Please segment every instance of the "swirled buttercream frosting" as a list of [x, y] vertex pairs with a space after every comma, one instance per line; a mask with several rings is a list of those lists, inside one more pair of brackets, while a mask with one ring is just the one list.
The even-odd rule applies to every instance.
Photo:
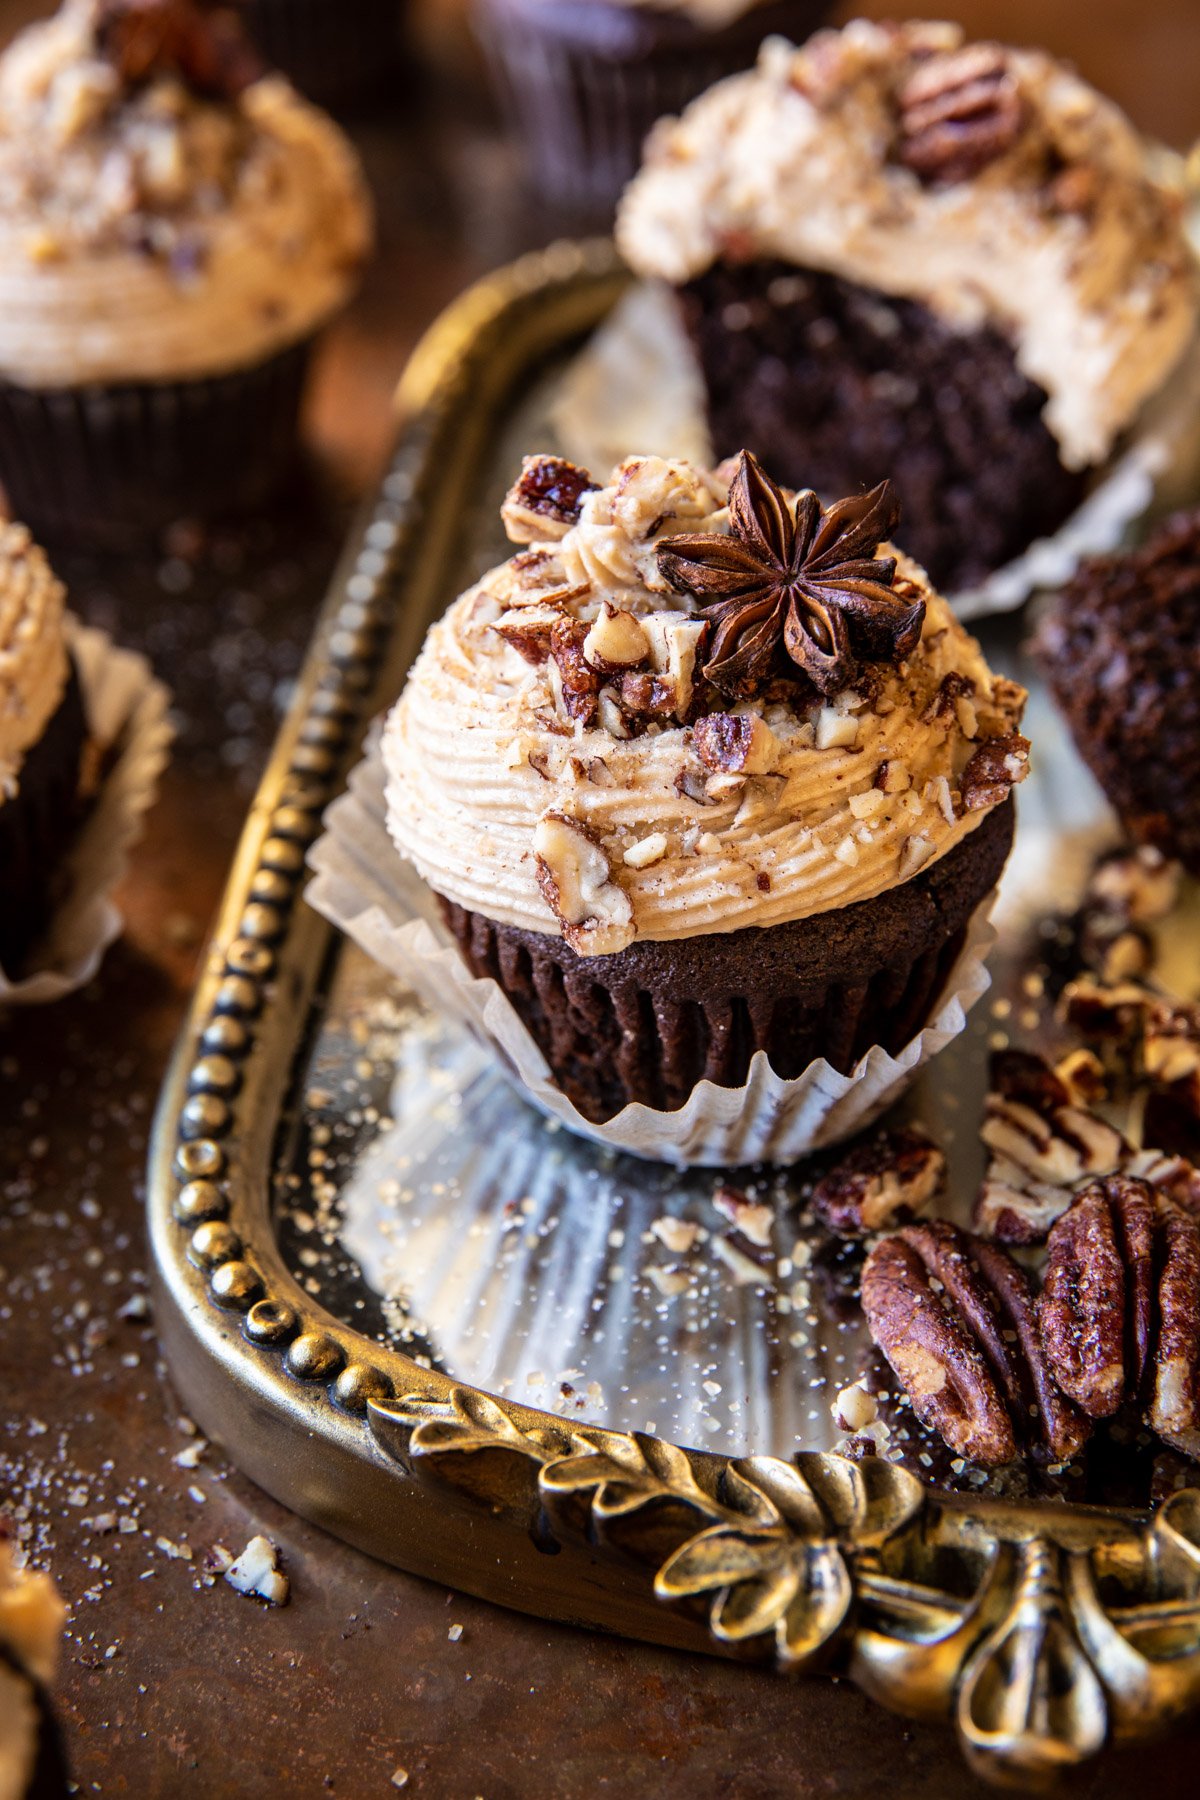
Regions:
[[187, 57], [149, 59], [143, 70], [131, 56], [140, 44], [121, 43], [118, 57], [103, 32], [105, 9], [94, 0], [69, 0], [59, 13], [21, 33], [0, 59], [0, 375], [31, 388], [205, 377], [248, 365], [311, 334], [347, 300], [370, 244], [370, 208], [356, 156], [339, 129], [276, 75], [216, 90], [216, 76], [196, 86], [203, 62]]
[[885, 489], [823, 510], [812, 494], [788, 494], [746, 456], [714, 473], [664, 458], [629, 458], [604, 486], [557, 458], [529, 458], [503, 509], [509, 533], [523, 548], [459, 598], [430, 632], [383, 734], [389, 833], [435, 892], [503, 924], [562, 936], [582, 954], [609, 954], [637, 939], [672, 940], [800, 919], [876, 897], [950, 852], [1024, 776], [1027, 746], [1018, 729], [1025, 693], [989, 670], [979, 649], [916, 565], [881, 539], [895, 517]]
[[21, 767], [26, 753], [41, 737], [64, 692], [68, 673], [68, 658], [64, 636], [65, 591], [61, 582], [55, 577], [42, 550], [32, 540], [26, 526], [5, 523], [0, 526], [0, 805], [18, 792]]
[[1039, 52], [965, 42], [958, 26], [915, 22], [899, 25], [855, 21], [839, 31], [820, 31], [801, 48], [768, 39], [755, 70], [720, 82], [676, 119], [661, 122], [620, 208], [617, 234], [622, 253], [638, 273], [681, 285], [720, 260], [779, 259], [926, 305], [957, 329], [998, 328], [1013, 342], [1019, 369], [1050, 396], [1043, 415], [1068, 468], [1101, 462], [1145, 400], [1162, 386], [1196, 330], [1198, 280], [1183, 226], [1180, 197], [1154, 179], [1144, 144], [1122, 113], [1062, 64]]

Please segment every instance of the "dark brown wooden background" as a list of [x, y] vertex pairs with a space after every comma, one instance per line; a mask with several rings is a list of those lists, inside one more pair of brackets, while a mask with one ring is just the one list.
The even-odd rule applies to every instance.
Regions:
[[[961, 1796], [975, 1791], [942, 1730], [907, 1726], [876, 1712], [847, 1684], [798, 1684], [541, 1625], [381, 1568], [285, 1514], [209, 1449], [192, 1471], [173, 1460], [190, 1441], [157, 1358], [152, 1321], [129, 1314], [145, 1285], [141, 1206], [147, 1124], [208, 920], [354, 493], [371, 480], [389, 441], [391, 388], [420, 329], [471, 276], [552, 230], [523, 200], [478, 88], [457, 0], [426, 0], [419, 20], [427, 72], [399, 88], [385, 113], [355, 127], [380, 202], [380, 256], [360, 300], [331, 337], [309, 418], [314, 470], [307, 490], [248, 533], [185, 536], [136, 564], [65, 564], [77, 608], [149, 653], [177, 694], [178, 752], [123, 894], [130, 928], [90, 991], [56, 1008], [0, 1021], [0, 1499], [37, 1561], [53, 1569], [73, 1609], [57, 1698], [79, 1791], [109, 1795], [387, 1796], [398, 1768], [419, 1797], [557, 1800], [626, 1793], [692, 1800]], [[1200, 0], [980, 0], [948, 9], [974, 32], [1048, 44], [1121, 100], [1142, 126], [1183, 147], [1200, 132]], [[217, 1540], [238, 1548], [260, 1528], [280, 1544], [294, 1588], [291, 1606], [274, 1613], [197, 1578], [205, 1548]], [[1085, 1789], [1096, 1800], [1140, 1791], [1152, 1779], [1158, 1800], [1195, 1793], [1196, 1732], [1166, 1751], [1118, 1756]], [[0, 38], [39, 6], [0, 0]], [[100, 1536], [88, 1521], [111, 1511], [133, 1522], [129, 1532]]]

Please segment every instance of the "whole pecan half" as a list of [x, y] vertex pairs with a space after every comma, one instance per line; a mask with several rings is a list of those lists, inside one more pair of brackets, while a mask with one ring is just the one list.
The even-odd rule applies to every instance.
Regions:
[[906, 1392], [918, 1418], [960, 1455], [990, 1467], [1013, 1461], [1023, 1442], [1044, 1458], [1067, 1462], [1084, 1445], [1090, 1429], [1088, 1421], [1057, 1392], [1039, 1341], [1035, 1298], [1026, 1274], [1006, 1252], [943, 1221], [910, 1226], [876, 1244], [864, 1263], [861, 1301], [870, 1331]]
[[1137, 1405], [1150, 1429], [1189, 1457], [1200, 1457], [1200, 1223], [1145, 1181], [1121, 1175], [1089, 1185], [1055, 1224], [1049, 1236], [1043, 1292], [1039, 1304], [1039, 1329], [1046, 1358], [1056, 1383], [1090, 1418], [1110, 1418], [1127, 1405]]
[[1015, 144], [1024, 124], [1024, 105], [1005, 50], [994, 43], [979, 43], [931, 56], [921, 61], [899, 90], [899, 160], [928, 184], [948, 184], [971, 179]]

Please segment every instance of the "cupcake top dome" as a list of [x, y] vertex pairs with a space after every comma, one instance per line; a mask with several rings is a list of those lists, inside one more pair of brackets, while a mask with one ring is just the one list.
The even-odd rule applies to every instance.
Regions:
[[354, 152], [331, 120], [299, 98], [282, 77], [264, 77], [232, 7], [192, 0], [67, 0], [56, 15], [21, 32], [0, 60], [0, 374], [31, 387], [211, 376], [254, 362], [307, 336], [348, 297], [370, 243], [370, 206]]
[[1160, 388], [1196, 330], [1198, 291], [1195, 264], [1184, 233], [1181, 200], [1154, 180], [1144, 144], [1122, 113], [1064, 65], [1039, 52], [966, 41], [955, 24], [858, 22], [818, 33], [798, 50], [777, 38], [765, 42], [756, 70], [723, 81], [651, 135], [643, 168], [624, 195], [616, 230], [622, 253], [639, 274], [685, 283], [719, 259], [777, 258], [925, 304], [962, 330], [994, 325], [1011, 338], [1020, 370], [1049, 394], [1044, 416], [1068, 468], [1100, 462], [1148, 396]]
[[388, 812], [392, 839], [438, 894], [500, 923], [562, 936], [582, 955], [612, 954], [637, 939], [674, 939], [791, 921], [871, 898], [913, 877], [964, 839], [1025, 775], [1028, 745], [1018, 732], [1025, 693], [989, 671], [980, 651], [917, 566], [886, 543], [897, 516], [887, 485], [824, 510], [812, 493], [789, 495], [746, 454], [715, 472], [656, 457], [628, 458], [603, 486], [567, 461], [528, 458], [502, 514], [519, 552], [458, 599], [430, 633], [384, 733]]
[[18, 789], [21, 765], [27, 751], [37, 742], [62, 698], [68, 675], [68, 659], [64, 636], [65, 590], [24, 525], [0, 523], [0, 803], [12, 797]]

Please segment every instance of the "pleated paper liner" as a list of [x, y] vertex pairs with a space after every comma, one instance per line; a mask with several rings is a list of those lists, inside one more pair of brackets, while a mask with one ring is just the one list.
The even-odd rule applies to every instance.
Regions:
[[922, 1067], [962, 1031], [967, 1013], [990, 984], [985, 960], [995, 936], [988, 922], [990, 900], [972, 919], [961, 951], [923, 1029], [894, 1055], [876, 1045], [845, 1075], [820, 1058], [791, 1081], [776, 1076], [762, 1051], [755, 1054], [747, 1082], [733, 1089], [701, 1080], [683, 1108], [669, 1112], [631, 1103], [604, 1125], [588, 1121], [552, 1081], [545, 1058], [496, 981], [472, 976], [441, 921], [435, 897], [396, 851], [387, 832], [382, 761], [376, 738], [352, 778], [347, 793], [328, 811], [325, 832], [310, 855], [318, 876], [308, 889], [308, 901], [433, 1007], [456, 1018], [492, 1048], [538, 1108], [581, 1136], [626, 1153], [679, 1166], [739, 1166], [759, 1162], [787, 1162], [839, 1142], [863, 1129], [898, 1099]]
[[170, 696], [141, 655], [115, 646], [103, 631], [70, 623], [70, 648], [79, 675], [89, 736], [101, 755], [104, 774], [98, 791], [90, 798], [73, 847], [65, 856], [62, 894], [19, 976], [0, 970], [0, 1008], [52, 1002], [87, 984], [95, 974], [107, 949], [120, 934], [124, 922], [112, 895], [126, 872], [128, 853], [141, 833], [144, 816], [153, 802], [173, 733], [168, 717]]

